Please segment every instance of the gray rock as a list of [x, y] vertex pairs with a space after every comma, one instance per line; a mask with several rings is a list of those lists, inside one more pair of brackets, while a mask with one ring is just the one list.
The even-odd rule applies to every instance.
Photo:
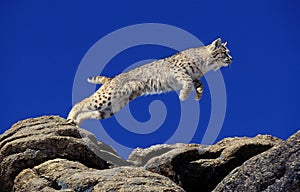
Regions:
[[48, 160], [58, 158], [64, 158], [73, 161], [78, 161], [87, 166], [92, 168], [103, 169], [118, 165], [128, 165], [129, 163], [119, 157], [113, 149], [109, 146], [96, 140], [96, 139], [92, 134], [85, 130], [66, 123], [66, 120], [56, 116], [44, 116], [44, 117], [29, 119], [14, 124], [10, 129], [0, 136], [0, 179], [1, 183], [0, 187], [0, 191], [11, 191], [15, 177], [24, 169], [36, 166]]
[[31, 169], [25, 169], [16, 177], [15, 182], [14, 189], [16, 192], [31, 191], [72, 191], [110, 191], [139, 192], [145, 192], [149, 191], [154, 192], [181, 192], [185, 191], [169, 179], [163, 176], [145, 170], [145, 169], [137, 167], [130, 167], [126, 166], [103, 170], [100, 170], [89, 168], [78, 162], [69, 161], [64, 159], [54, 159], [56, 160], [51, 160], [44, 163]]
[[201, 145], [197, 144], [190, 144], [178, 143], [176, 144], [162, 144], [154, 145], [148, 148], [137, 148], [132, 151], [128, 158], [128, 161], [137, 166], [143, 166], [151, 159], [155, 157], [157, 157], [174, 149], [189, 147], [197, 147]]
[[240, 166], [235, 169], [222, 180], [213, 191], [215, 192], [226, 191], [241, 191], [258, 192], [262, 191], [269, 192], [277, 191], [296, 192], [300, 192], [300, 130], [286, 141], [279, 144], [265, 152], [258, 155], [250, 159]]
[[178, 144], [170, 145], [166, 144], [156, 145], [146, 149], [139, 148], [134, 150], [127, 161], [119, 157], [113, 148], [97, 140], [90, 132], [67, 123], [65, 119], [55, 116], [46, 116], [38, 118], [28, 119], [17, 123], [10, 129], [0, 136], [0, 191], [97, 191], [213, 191], [286, 191], [300, 191], [300, 156], [299, 152], [300, 144], [300, 130], [286, 141], [282, 141], [274, 137], [265, 135], [259, 135], [253, 138], [227, 138], [210, 147], [198, 144]]
[[[191, 144], [181, 145], [157, 157], [154, 157], [147, 161], [145, 165], [145, 169], [168, 177], [181, 186], [187, 191], [212, 191], [218, 183], [231, 171], [243, 163], [250, 158], [260, 153], [269, 149], [275, 145], [281, 142], [281, 140], [270, 136], [259, 135], [253, 138], [227, 138], [212, 146], [203, 146], [195, 144]], [[152, 152], [148, 150], [148, 154]], [[148, 155], [142, 154], [146, 157]]]

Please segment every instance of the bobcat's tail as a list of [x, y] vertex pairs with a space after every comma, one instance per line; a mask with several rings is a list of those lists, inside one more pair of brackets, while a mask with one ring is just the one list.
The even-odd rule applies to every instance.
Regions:
[[86, 80], [90, 83], [95, 84], [103, 84], [109, 81], [111, 81], [112, 78], [107, 77], [103, 76], [93, 76], [95, 77], [90, 77]]

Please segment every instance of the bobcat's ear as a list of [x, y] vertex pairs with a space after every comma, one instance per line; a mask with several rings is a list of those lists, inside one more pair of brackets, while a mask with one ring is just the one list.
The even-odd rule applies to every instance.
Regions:
[[219, 47], [220, 46], [222, 42], [221, 38], [219, 38], [212, 42], [212, 45], [216, 46], [214, 47]]
[[222, 42], [221, 38], [219, 38], [214, 41], [209, 45], [209, 49], [212, 51], [219, 47], [222, 43]]

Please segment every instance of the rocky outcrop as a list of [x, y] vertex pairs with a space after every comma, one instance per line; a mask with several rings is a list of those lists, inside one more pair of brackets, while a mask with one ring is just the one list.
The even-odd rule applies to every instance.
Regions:
[[54, 159], [41, 164], [31, 169], [24, 169], [16, 178], [14, 187], [16, 192], [31, 191], [42, 191], [49, 192], [58, 190], [61, 191], [116, 191], [123, 191], [140, 192], [144, 191], [161, 192], [166, 191], [181, 192], [185, 191], [169, 179], [161, 175], [152, 173], [140, 167], [133, 167], [123, 166], [110, 169], [100, 170], [89, 168], [78, 162], [70, 161], [63, 159]]
[[300, 130], [286, 141], [267, 135], [259, 135], [253, 138], [227, 138], [211, 146], [196, 144], [167, 144], [157, 145], [144, 149], [138, 148], [132, 152], [127, 161], [118, 156], [115, 150], [109, 146], [97, 140], [90, 132], [67, 123], [65, 119], [55, 116], [46, 116], [38, 118], [28, 119], [17, 123], [0, 136], [0, 191], [97, 191], [212, 191], [300, 191], [300, 165], [299, 161], [300, 137]]
[[179, 143], [175, 144], [171, 144], [173, 145], [168, 144], [164, 144], [154, 145], [148, 148], [137, 148], [130, 154], [127, 161], [137, 166], [143, 166], [151, 159], [157, 157], [166, 153], [174, 149], [182, 149], [192, 147], [202, 147], [201, 145], [197, 144], [188, 144]]
[[[248, 159], [260, 153], [269, 149], [275, 145], [281, 142], [279, 139], [269, 136], [259, 135], [253, 138], [227, 138], [212, 146], [206, 146], [194, 144], [182, 144], [166, 153], [160, 155], [149, 159], [145, 165], [145, 169], [168, 177], [188, 191], [207, 191], [212, 191], [220, 181], [235, 168], [239, 166]], [[148, 158], [148, 155], [137, 150], [132, 153], [131, 157], [135, 157], [134, 153], [138, 152]], [[157, 146], [154, 151], [159, 151]], [[162, 150], [167, 146], [161, 146]], [[146, 149], [149, 153], [153, 152]]]
[[244, 191], [255, 192], [260, 191], [271, 192], [275, 191], [290, 192], [300, 192], [300, 131], [289, 138], [286, 142], [282, 142], [271, 149], [252, 158], [247, 161], [239, 167], [226, 176], [218, 185], [214, 190], [215, 192], [226, 191]]
[[120, 165], [128, 165], [130, 164], [115, 154], [117, 153], [109, 146], [96, 140], [96, 138], [90, 133], [83, 129], [67, 124], [65, 120], [59, 117], [53, 116], [45, 116], [43, 117], [30, 119], [18, 122], [2, 135], [0, 137], [0, 179], [1, 183], [0, 188], [1, 191], [11, 191], [15, 177], [24, 169], [36, 166], [48, 160], [59, 158], [64, 158], [73, 161], [77, 161], [89, 167], [99, 169], [106, 169], [111, 166]]

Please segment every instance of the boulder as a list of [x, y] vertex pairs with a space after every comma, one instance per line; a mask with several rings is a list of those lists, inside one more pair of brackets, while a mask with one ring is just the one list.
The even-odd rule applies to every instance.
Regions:
[[174, 149], [176, 149], [188, 147], [198, 147], [202, 145], [196, 144], [190, 144], [178, 143], [176, 144], [160, 144], [151, 146], [148, 148], [137, 148], [132, 151], [128, 158], [128, 161], [137, 166], [143, 166], [151, 159], [155, 157], [157, 157], [170, 151]]
[[[148, 170], [168, 177], [171, 179], [187, 191], [212, 191], [221, 180], [235, 168], [239, 166], [250, 158], [258, 154], [271, 148], [282, 141], [281, 140], [271, 136], [263, 135], [259, 135], [253, 138], [249, 138], [245, 137], [241, 138], [227, 138], [211, 146], [206, 146], [195, 144], [182, 144], [175, 148], [163, 154], [149, 159], [146, 153], [142, 155], [148, 160], [144, 167]], [[151, 153], [152, 152], [146, 149], [147, 153]], [[138, 154], [142, 154], [140, 149]], [[156, 152], [158, 148], [154, 148]], [[147, 160], [140, 160], [142, 162]], [[135, 154], [130, 156], [136, 156]]]
[[224, 178], [217, 186], [213, 191], [215, 192], [228, 191], [243, 191], [256, 192], [260, 191], [269, 192], [277, 191], [298, 192], [300, 191], [300, 130], [286, 141], [280, 143], [274, 147], [250, 159], [235, 169]]
[[144, 168], [124, 166], [110, 169], [100, 170], [89, 168], [78, 162], [71, 161], [64, 159], [53, 159], [45, 162], [33, 168], [24, 170], [16, 177], [14, 187], [15, 192], [32, 191], [43, 191], [47, 192], [58, 191], [113, 191], [140, 192], [183, 192], [185, 191], [169, 179], [163, 176], [145, 170]]
[[21, 121], [15, 124], [8, 130], [0, 136], [0, 179], [1, 183], [0, 187], [0, 191], [11, 191], [14, 179], [23, 169], [31, 168], [48, 160], [59, 158], [64, 158], [72, 161], [76, 161], [80, 162], [88, 167], [100, 169], [106, 169], [111, 166], [128, 165], [130, 164], [119, 157], [113, 149], [109, 146], [96, 140], [96, 138], [88, 131], [66, 123], [66, 120], [57, 116], [44, 116], [42, 117], [29, 119]]

